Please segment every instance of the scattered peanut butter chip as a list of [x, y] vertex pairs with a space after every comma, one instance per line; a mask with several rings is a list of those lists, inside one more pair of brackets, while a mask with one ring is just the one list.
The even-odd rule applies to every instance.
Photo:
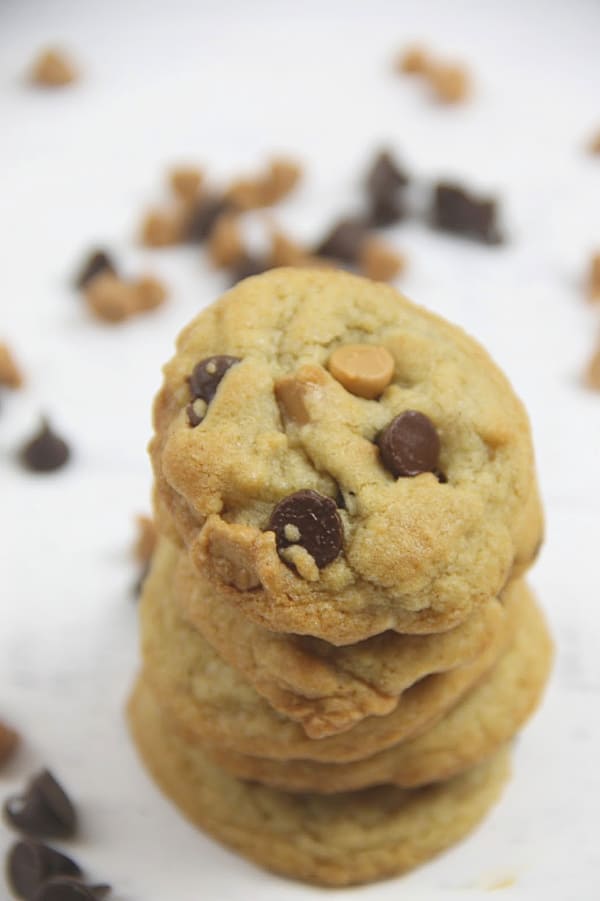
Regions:
[[20, 388], [23, 384], [24, 380], [23, 375], [13, 355], [8, 346], [4, 343], [0, 343], [0, 385], [14, 389]]
[[600, 128], [593, 136], [588, 145], [588, 149], [590, 153], [596, 155], [600, 155]]
[[85, 288], [84, 295], [88, 306], [96, 317], [106, 322], [115, 323], [123, 321], [133, 315], [138, 309], [137, 291], [135, 286], [125, 282], [110, 272], [104, 272], [95, 277]]
[[329, 358], [329, 369], [334, 378], [338, 381], [352, 394], [368, 399], [376, 399], [392, 381], [395, 366], [393, 357], [385, 347], [367, 344], [357, 344], [355, 345], [345, 345], [336, 349]]
[[[334, 500], [313, 490], [300, 490], [290, 495], [279, 502], [273, 510], [266, 530], [275, 532], [277, 549], [280, 556], [286, 562], [290, 556], [284, 553], [291, 545], [300, 547], [309, 554], [317, 567], [321, 569], [336, 559], [342, 549], [343, 543], [343, 526]], [[293, 539], [289, 537], [291, 528], [294, 528]]]
[[590, 389], [596, 391], [600, 391], [600, 345], [593, 354], [588, 364], [584, 374], [584, 384]]
[[18, 736], [16, 732], [11, 729], [4, 723], [0, 720], [0, 766], [2, 766], [12, 755], [18, 743]]
[[144, 245], [150, 247], [160, 247], [171, 246], [179, 243], [183, 240], [185, 229], [185, 219], [180, 210], [164, 211], [156, 210], [148, 213], [143, 221], [141, 229], [141, 240]]
[[201, 196], [194, 208], [186, 213], [184, 228], [184, 240], [193, 243], [201, 243], [209, 238], [213, 229], [221, 216], [238, 208], [238, 204], [231, 199], [215, 194]]
[[246, 256], [246, 250], [244, 245], [237, 215], [233, 214], [223, 214], [217, 220], [210, 234], [207, 245], [207, 252], [213, 264], [218, 268], [226, 268], [236, 265]]
[[465, 67], [458, 64], [437, 63], [430, 66], [427, 71], [426, 76], [437, 99], [443, 103], [452, 104], [460, 103], [466, 100], [472, 91], [469, 73]]
[[600, 253], [596, 253], [590, 261], [587, 288], [588, 286], [588, 296], [590, 300], [595, 301], [600, 300]]
[[424, 472], [433, 472], [437, 470], [440, 448], [440, 441], [438, 433], [430, 419], [421, 412], [409, 410], [395, 417], [381, 434], [377, 441], [383, 466], [396, 478], [402, 476], [412, 477]]
[[188, 421], [191, 427], [195, 427], [200, 424], [205, 417], [208, 405], [202, 398], [197, 398], [187, 405], [186, 410], [188, 418]]
[[405, 257], [396, 251], [384, 242], [377, 238], [369, 238], [361, 247], [359, 255], [359, 266], [361, 270], [368, 278], [378, 281], [389, 281], [403, 271], [406, 265]]
[[133, 312], [146, 312], [155, 309], [164, 303], [168, 295], [167, 289], [162, 281], [153, 276], [142, 276], [133, 285], [135, 293], [135, 308]]
[[35, 84], [45, 87], [63, 87], [75, 81], [79, 75], [73, 63], [63, 51], [53, 48], [42, 50], [35, 60], [31, 72], [31, 79]]
[[263, 180], [263, 197], [266, 206], [273, 204], [284, 198], [296, 187], [302, 176], [302, 167], [295, 161], [285, 157], [278, 157], [270, 160], [266, 175]]
[[240, 358], [229, 355], [214, 355], [199, 362], [194, 368], [189, 378], [189, 384], [193, 399], [201, 398], [208, 405], [214, 397], [221, 381], [229, 369], [234, 365], [240, 362]]
[[271, 232], [271, 249], [270, 262], [273, 267], [294, 266], [299, 266], [304, 265], [309, 256], [304, 248], [299, 244], [291, 239], [278, 229]]
[[287, 417], [299, 425], [303, 425], [309, 422], [310, 417], [305, 402], [306, 387], [304, 383], [292, 376], [285, 376], [276, 383], [275, 388], [275, 392], [277, 400]]
[[187, 202], [196, 200], [201, 192], [204, 179], [204, 175], [201, 169], [191, 166], [182, 166], [172, 169], [169, 175], [169, 184], [174, 194], [182, 200]]
[[256, 209], [265, 205], [264, 201], [262, 184], [257, 180], [246, 178], [241, 178], [233, 181], [226, 190], [225, 197], [242, 210]]
[[20, 449], [20, 460], [26, 469], [35, 472], [48, 472], [56, 470], [66, 464], [70, 456], [70, 450], [66, 442], [55, 433], [47, 421], [43, 420], [39, 432]]
[[416, 74], [423, 75], [427, 73], [430, 65], [430, 56], [428, 52], [422, 45], [415, 44], [406, 48], [395, 60], [395, 69], [399, 72], [406, 74]]
[[137, 535], [134, 547], [134, 553], [136, 560], [142, 564], [149, 563], [154, 551], [157, 537], [155, 524], [151, 518], [145, 515], [139, 515], [136, 517]]

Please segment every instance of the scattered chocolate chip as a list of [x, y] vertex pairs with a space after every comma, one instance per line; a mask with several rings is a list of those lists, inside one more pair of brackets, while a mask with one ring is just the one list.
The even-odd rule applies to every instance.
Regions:
[[52, 429], [47, 421], [43, 420], [39, 432], [23, 446], [20, 452], [20, 459], [23, 465], [31, 471], [40, 472], [49, 472], [60, 468], [67, 462], [70, 456], [70, 450], [67, 444]]
[[104, 250], [98, 250], [90, 254], [90, 255], [83, 265], [78, 274], [75, 281], [76, 287], [81, 290], [94, 278], [101, 273], [106, 272], [116, 275], [117, 270], [113, 260]]
[[4, 815], [10, 825], [29, 836], [38, 837], [69, 837], [74, 834], [76, 827], [76, 813], [70, 800], [60, 785], [48, 770], [43, 770], [31, 779], [22, 795], [9, 797], [4, 804]]
[[79, 880], [67, 877], [53, 877], [42, 885], [34, 896], [33, 901], [100, 901], [111, 891], [111, 887], [105, 884], [89, 886]]
[[395, 417], [377, 439], [382, 462], [386, 469], [396, 477], [405, 476], [414, 476], [426, 472], [435, 472], [437, 468], [440, 448], [440, 440], [436, 429], [428, 417], [417, 411], [409, 410]]
[[502, 239], [498, 229], [497, 220], [497, 205], [493, 199], [476, 197], [457, 185], [446, 183], [438, 183], [434, 189], [432, 217], [432, 224], [437, 228], [477, 239], [489, 244], [501, 243]]
[[353, 218], [342, 220], [336, 224], [315, 250], [316, 255], [332, 258], [347, 263], [356, 263], [361, 247], [369, 235], [364, 219]]
[[369, 223], [374, 226], [386, 226], [403, 218], [405, 214], [402, 192], [410, 180], [405, 172], [394, 161], [389, 151], [382, 151], [377, 155], [367, 175], [366, 186], [370, 206], [369, 215]]
[[236, 284], [244, 279], [252, 276], [261, 274], [271, 268], [267, 260], [254, 256], [246, 255], [236, 263], [230, 270], [232, 286]]
[[240, 358], [229, 355], [214, 355], [199, 362], [194, 368], [189, 378], [189, 383], [192, 395], [194, 399], [200, 398], [208, 404], [212, 401], [223, 377], [232, 366], [240, 362]]
[[227, 199], [214, 195], [201, 198], [198, 204], [188, 219], [185, 230], [185, 240], [194, 243], [200, 243], [208, 239], [219, 217], [223, 214], [234, 210], [235, 206]]
[[310, 554], [319, 568], [323, 568], [337, 558], [343, 546], [343, 526], [336, 507], [336, 501], [313, 490], [300, 490], [288, 496], [278, 503], [272, 512], [267, 529], [275, 532], [278, 553], [292, 545], [301, 546]]
[[82, 875], [82, 871], [76, 862], [67, 856], [44, 844], [28, 840], [23, 840], [14, 844], [7, 855], [6, 867], [7, 879], [14, 893], [27, 901], [33, 901], [38, 890], [43, 883], [52, 877], [61, 876], [77, 877]]

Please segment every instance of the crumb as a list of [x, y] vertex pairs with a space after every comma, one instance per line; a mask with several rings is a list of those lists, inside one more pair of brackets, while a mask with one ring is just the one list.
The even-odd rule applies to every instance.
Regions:
[[401, 73], [408, 74], [416, 74], [425, 75], [428, 71], [430, 64], [430, 56], [423, 46], [419, 45], [411, 45], [402, 52], [396, 59], [394, 65], [395, 70]]
[[165, 247], [181, 243], [184, 237], [185, 227], [185, 217], [181, 211], [177, 210], [169, 211], [153, 210], [148, 213], [143, 221], [141, 229], [141, 240], [144, 245], [150, 247]]
[[14, 389], [20, 388], [23, 384], [24, 380], [23, 375], [15, 359], [8, 346], [4, 343], [0, 343], [0, 385]]
[[586, 387], [594, 391], [600, 391], [600, 344], [594, 352], [589, 362], [584, 373], [583, 380]]
[[130, 317], [136, 312], [138, 304], [135, 286], [127, 283], [111, 273], [107, 272], [95, 277], [87, 286], [84, 291], [84, 296], [89, 307], [96, 317], [104, 321], [114, 323], [120, 322]]
[[141, 564], [147, 564], [152, 557], [155, 548], [157, 536], [155, 524], [149, 516], [143, 515], [136, 516], [137, 532], [137, 536], [134, 548], [134, 555], [137, 561]]
[[204, 180], [204, 173], [199, 168], [190, 166], [173, 168], [169, 174], [169, 184], [174, 194], [182, 200], [187, 202], [196, 200], [200, 195]]
[[31, 81], [37, 85], [45, 87], [63, 87], [77, 80], [78, 74], [76, 67], [65, 53], [57, 49], [49, 48], [42, 51], [35, 60], [31, 70]]
[[464, 102], [471, 93], [471, 83], [468, 71], [464, 66], [457, 64], [433, 64], [425, 74], [437, 99], [444, 103], [452, 104]]
[[16, 732], [11, 729], [4, 723], [0, 720], [0, 766], [7, 762], [12, 755], [18, 743], [19, 738]]
[[134, 282], [134, 286], [136, 301], [134, 312], [146, 312], [158, 308], [164, 303], [167, 298], [168, 294], [167, 288], [163, 282], [154, 276], [142, 276]]
[[588, 274], [587, 291], [589, 300], [596, 301], [600, 300], [600, 253], [595, 253], [590, 261]]
[[238, 216], [234, 214], [223, 214], [217, 220], [210, 233], [207, 245], [208, 256], [217, 268], [228, 268], [237, 264], [246, 256], [246, 250], [242, 238]]
[[359, 256], [359, 266], [361, 270], [368, 278], [378, 281], [389, 281], [403, 271], [406, 265], [405, 258], [384, 242], [377, 238], [370, 238], [362, 245]]

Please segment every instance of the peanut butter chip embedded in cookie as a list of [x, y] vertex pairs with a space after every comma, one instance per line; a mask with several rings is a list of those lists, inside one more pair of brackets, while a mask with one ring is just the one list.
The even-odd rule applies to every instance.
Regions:
[[208, 404], [214, 398], [220, 382], [230, 367], [239, 362], [240, 358], [227, 355], [215, 355], [205, 359], [196, 365], [189, 379], [190, 388], [194, 399], [200, 398]]
[[333, 561], [341, 552], [343, 541], [343, 526], [333, 499], [312, 490], [300, 490], [283, 499], [273, 510], [267, 529], [275, 533], [278, 553], [284, 562], [290, 563], [283, 552], [292, 545], [300, 546], [312, 557], [317, 567], [321, 569]]
[[379, 396], [390, 383], [394, 373], [394, 359], [386, 348], [379, 346], [365, 344], [363, 345], [345, 345], [334, 351], [329, 360], [329, 369], [334, 378], [338, 381], [352, 394], [368, 399], [374, 399]]
[[383, 466], [396, 477], [405, 476], [414, 476], [426, 472], [434, 472], [437, 468], [440, 449], [440, 438], [434, 426], [427, 416], [417, 411], [409, 410], [395, 417], [380, 435], [377, 441]]

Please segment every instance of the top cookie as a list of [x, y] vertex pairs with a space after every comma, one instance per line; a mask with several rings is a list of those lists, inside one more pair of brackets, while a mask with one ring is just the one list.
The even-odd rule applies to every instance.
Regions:
[[389, 629], [418, 633], [447, 630], [462, 620], [531, 562], [541, 538], [542, 522], [527, 415], [508, 382], [481, 347], [458, 328], [410, 303], [392, 288], [340, 272], [281, 268], [243, 281], [200, 315], [181, 333], [154, 408], [155, 435], [151, 443], [159, 527], [179, 537], [216, 591], [238, 603], [243, 614], [272, 630], [314, 635], [341, 646]]

